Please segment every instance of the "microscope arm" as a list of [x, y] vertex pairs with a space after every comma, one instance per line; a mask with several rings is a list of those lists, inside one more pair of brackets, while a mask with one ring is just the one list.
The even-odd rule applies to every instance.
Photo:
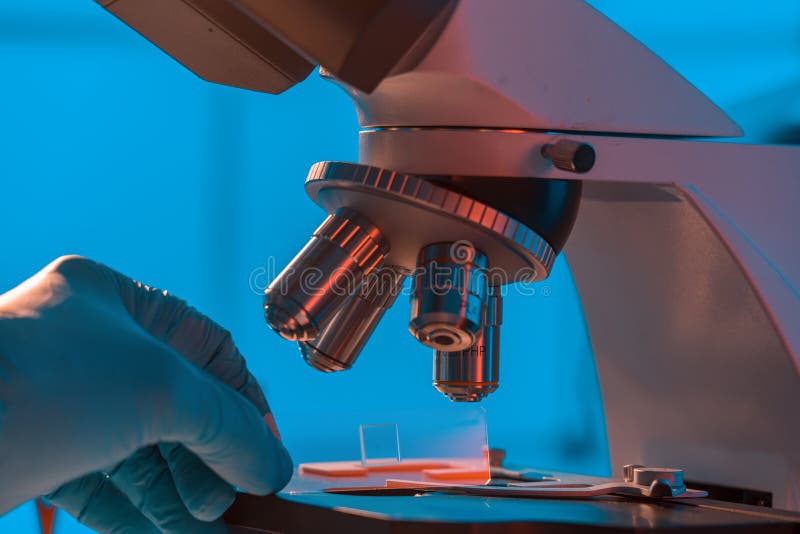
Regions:
[[448, 17], [454, 1], [448, 0], [95, 0], [102, 6], [203, 79], [217, 83], [269, 93], [280, 93], [306, 78], [316, 64], [350, 85], [368, 93], [401, 62], [413, 62], [424, 52]]

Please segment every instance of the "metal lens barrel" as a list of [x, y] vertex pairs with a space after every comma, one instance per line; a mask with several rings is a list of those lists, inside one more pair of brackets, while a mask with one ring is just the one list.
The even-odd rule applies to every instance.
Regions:
[[331, 372], [349, 369], [354, 363], [369, 338], [386, 311], [393, 304], [402, 288], [406, 275], [401, 269], [394, 267], [382, 267], [374, 271], [366, 277], [360, 289], [338, 310], [333, 318], [322, 330], [318, 337], [313, 340], [300, 342], [299, 347], [304, 360], [313, 367], [324, 372]]
[[500, 328], [502, 321], [502, 298], [499, 293], [499, 288], [491, 288], [486, 309], [485, 324], [478, 339], [474, 345], [466, 350], [454, 352], [435, 351], [434, 362], [434, 387], [455, 402], [478, 402], [497, 389], [499, 381], [500, 347]]
[[451, 243], [437, 243], [424, 247], [420, 253], [414, 278], [414, 288], [411, 300], [411, 317], [408, 329], [420, 342], [434, 349], [445, 351], [462, 351], [474, 345], [482, 329], [483, 311], [487, 294], [487, 257], [466, 242]]
[[285, 339], [297, 341], [312, 340], [318, 336], [323, 325], [329, 321], [344, 302], [357, 291], [365, 277], [381, 263], [390, 248], [379, 230], [369, 221], [358, 213], [347, 208], [343, 208], [327, 218], [315, 232], [309, 242], [267, 288], [264, 300], [264, 315], [269, 326]]

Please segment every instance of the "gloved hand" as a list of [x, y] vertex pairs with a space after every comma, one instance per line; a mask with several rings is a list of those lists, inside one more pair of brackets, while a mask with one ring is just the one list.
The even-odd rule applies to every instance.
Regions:
[[271, 417], [264, 395], [226, 331], [177, 298], [138, 283], [98, 263], [77, 256], [59, 258], [30, 279], [0, 297], [0, 514], [28, 499], [42, 494], [95, 531], [121, 533], [227, 533], [220, 516], [234, 500], [235, 488], [261, 495], [281, 489], [293, 473], [288, 453], [265, 421]]

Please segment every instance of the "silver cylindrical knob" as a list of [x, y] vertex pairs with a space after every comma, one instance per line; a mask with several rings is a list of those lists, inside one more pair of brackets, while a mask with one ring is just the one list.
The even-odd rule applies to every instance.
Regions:
[[474, 345], [482, 328], [483, 311], [487, 293], [487, 259], [485, 255], [468, 244], [459, 242], [455, 243], [437, 243], [427, 246], [420, 252], [414, 277], [409, 330], [420, 342], [434, 349], [445, 351], [462, 351]]
[[555, 167], [562, 170], [581, 174], [588, 172], [594, 167], [596, 160], [596, 153], [591, 144], [566, 139], [562, 139], [553, 144], [547, 144], [542, 147], [541, 152], [542, 156], [552, 161]]
[[637, 468], [641, 468], [646, 467], [640, 464], [627, 464], [623, 466], [622, 471], [623, 477], [623, 481], [630, 483], [634, 482], [634, 472]]
[[402, 287], [407, 274], [399, 267], [382, 267], [367, 275], [358, 291], [341, 306], [329, 323], [324, 326], [319, 336], [312, 340], [300, 342], [299, 347], [304, 360], [313, 367], [325, 373], [350, 369], [385, 312], [394, 302]]
[[654, 468], [642, 466], [637, 466], [633, 471], [633, 483], [638, 485], [649, 486], [654, 482], [659, 481], [663, 481], [669, 483], [674, 488], [684, 486], [684, 473], [682, 469], [666, 468], [658, 467]]
[[500, 346], [500, 328], [502, 321], [502, 299], [498, 288], [490, 288], [485, 317], [485, 324], [475, 344], [466, 350], [455, 352], [434, 351], [434, 387], [455, 402], [478, 402], [496, 390], [499, 384]]
[[329, 321], [339, 308], [360, 286], [365, 276], [381, 263], [389, 249], [388, 244], [379, 230], [368, 220], [353, 210], [343, 208], [327, 218], [315, 232], [309, 242], [267, 288], [264, 300], [265, 319], [272, 329], [286, 339], [297, 341], [310, 340], [318, 336], [322, 325]]

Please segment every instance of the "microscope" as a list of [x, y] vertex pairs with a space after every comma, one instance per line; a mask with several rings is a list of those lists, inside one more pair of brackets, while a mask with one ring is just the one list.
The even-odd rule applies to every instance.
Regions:
[[408, 277], [412, 279], [410, 334], [433, 351], [433, 386], [455, 402], [479, 402], [499, 386], [503, 287], [547, 279], [557, 254], [567, 255], [580, 294], [599, 374], [614, 471], [629, 463], [680, 466], [696, 480], [742, 492], [760, 489], [779, 508], [800, 511], [800, 147], [747, 145], [735, 140], [744, 133], [722, 110], [644, 46], [583, 0], [97, 0], [101, 5], [206, 81], [277, 94], [303, 80], [315, 67], [352, 97], [360, 122], [358, 162], [317, 162], [304, 183], [309, 197], [328, 214], [310, 240], [265, 291], [264, 316], [270, 328], [298, 346], [304, 361], [323, 372], [348, 370]]

